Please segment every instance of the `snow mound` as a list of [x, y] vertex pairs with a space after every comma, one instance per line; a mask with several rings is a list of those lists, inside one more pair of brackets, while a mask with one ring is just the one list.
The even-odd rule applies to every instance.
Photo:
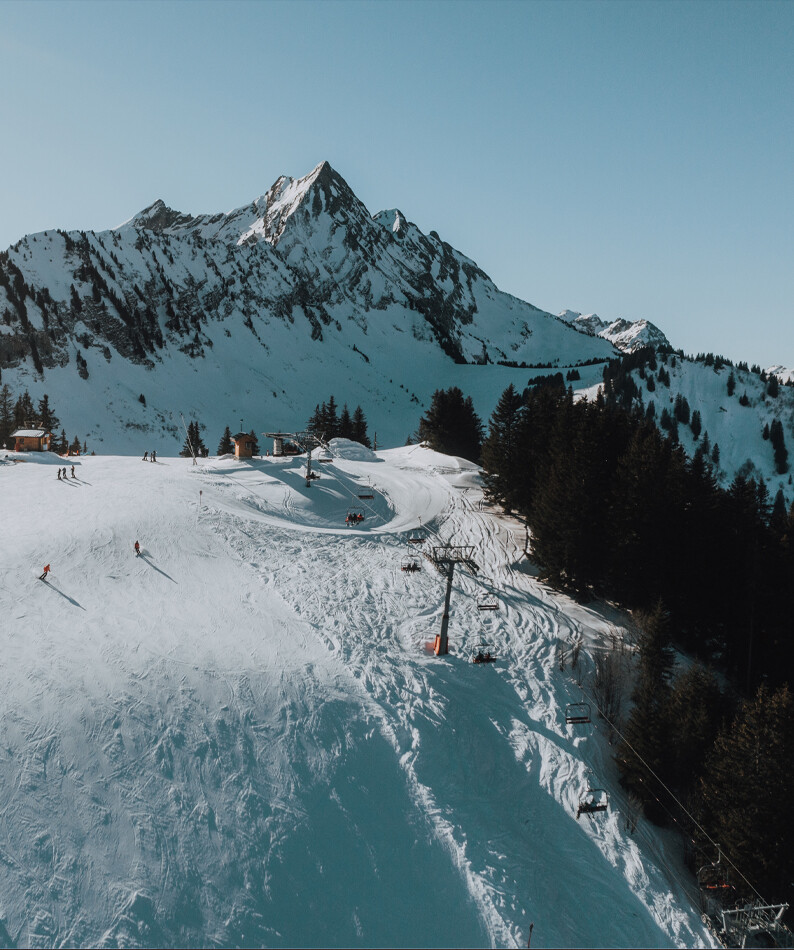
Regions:
[[370, 449], [360, 443], [344, 438], [334, 438], [328, 443], [333, 457], [350, 461], [365, 462], [375, 462], [379, 461], [378, 456]]

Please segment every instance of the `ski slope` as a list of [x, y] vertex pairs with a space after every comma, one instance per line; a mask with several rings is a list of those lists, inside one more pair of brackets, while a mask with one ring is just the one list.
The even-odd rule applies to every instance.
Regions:
[[[537, 582], [523, 554], [523, 531], [484, 506], [478, 471], [468, 463], [413, 446], [377, 454], [338, 439], [332, 463], [316, 465], [321, 477], [306, 490], [301, 459], [205, 460], [86, 457], [75, 461], [75, 479], [57, 480], [57, 456], [0, 456], [0, 490], [3, 501], [0, 596], [4, 664], [0, 665], [0, 944], [23, 946], [526, 946], [532, 924], [532, 946], [712, 946], [690, 897], [674, 843], [640, 823], [634, 836], [626, 834], [608, 740], [602, 729], [565, 726], [565, 704], [579, 698], [574, 678], [557, 667], [556, 646], [583, 637], [582, 664], [618, 630], [619, 618], [572, 603]], [[428, 562], [413, 576], [399, 570], [421, 519], [431, 543], [473, 544], [480, 573], [456, 570], [450, 618], [450, 656], [437, 659], [426, 647], [440, 627], [445, 581]], [[577, 803], [590, 784], [608, 789], [611, 804], [605, 814], [575, 819]], [[484, 638], [498, 655], [496, 664], [473, 665], [470, 656]], [[476, 609], [478, 596], [496, 592], [502, 609], [487, 614]], [[343, 520], [352, 506], [365, 510], [361, 526], [347, 529]], [[49, 583], [37, 580], [45, 563], [52, 567]]]

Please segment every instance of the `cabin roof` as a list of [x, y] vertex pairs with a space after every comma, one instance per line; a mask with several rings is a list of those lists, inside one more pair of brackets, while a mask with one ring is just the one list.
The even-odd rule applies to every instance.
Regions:
[[48, 434], [45, 429], [19, 429], [11, 433], [10, 437], [14, 438], [15, 437], [40, 438]]

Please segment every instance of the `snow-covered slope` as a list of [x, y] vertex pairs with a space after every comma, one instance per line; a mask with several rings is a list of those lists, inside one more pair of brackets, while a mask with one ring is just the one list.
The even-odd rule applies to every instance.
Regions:
[[[117, 456], [78, 459], [75, 479], [58, 481], [54, 456], [0, 457], [5, 543], [0, 546], [0, 597], [4, 650], [0, 681], [3, 740], [0, 748], [0, 940], [8, 945], [515, 946], [544, 946], [698, 946], [710, 942], [690, 901], [674, 843], [640, 823], [634, 836], [627, 834], [610, 748], [600, 724], [578, 732], [564, 723], [565, 704], [579, 698], [574, 675], [558, 671], [556, 647], [582, 639], [582, 676], [589, 677], [593, 653], [621, 636], [619, 616], [573, 604], [536, 582], [522, 552], [523, 532], [483, 508], [478, 472], [470, 464], [414, 447], [383, 452], [373, 460], [346, 442], [309, 491], [301, 475], [302, 460], [160, 459], [155, 465]], [[456, 572], [450, 623], [451, 654], [439, 660], [425, 650], [441, 623], [444, 582], [428, 563], [413, 576], [399, 570], [420, 520], [431, 542], [471, 543], [480, 572]], [[576, 821], [577, 802], [591, 784], [609, 791], [608, 812]], [[468, 659], [483, 638], [500, 657], [495, 665], [475, 666]], [[479, 613], [476, 600], [487, 590], [498, 595], [500, 611]], [[366, 510], [360, 529], [343, 527], [350, 506]], [[45, 562], [53, 567], [49, 584], [36, 579]]]
[[181, 428], [179, 412], [200, 417], [212, 442], [241, 416], [254, 427], [302, 428], [314, 407], [333, 393], [338, 403], [362, 404], [372, 426], [389, 444], [403, 444], [436, 388], [466, 382], [480, 413], [487, 416], [507, 383], [525, 384], [527, 374], [496, 364], [569, 366], [616, 355], [612, 343], [580, 333], [556, 317], [497, 289], [486, 274], [432, 231], [426, 236], [397, 210], [371, 215], [336, 171], [323, 162], [303, 179], [280, 178], [266, 194], [227, 214], [193, 216], [174, 211], [159, 200], [113, 231], [83, 233], [50, 231], [25, 237], [0, 256], [0, 370], [17, 395], [27, 387], [35, 400], [46, 391], [70, 430], [102, 451], [136, 451], [141, 441], [167, 452]]
[[[775, 395], [770, 394], [771, 370], [764, 379], [758, 372], [727, 364], [716, 366], [677, 354], [666, 358], [663, 368], [670, 378], [669, 386], [659, 380], [659, 373], [646, 369], [642, 375], [636, 370], [631, 373], [645, 407], [654, 402], [655, 419], [658, 425], [665, 408], [673, 418], [677, 397], [685, 398], [690, 414], [690, 423], [680, 422], [676, 426], [678, 440], [691, 457], [705, 441], [711, 456], [715, 444], [719, 446], [715, 475], [724, 486], [728, 486], [738, 473], [765, 481], [772, 500], [780, 488], [789, 506], [794, 499], [791, 473], [794, 469], [794, 453], [789, 459], [789, 470], [782, 474], [776, 470], [773, 442], [764, 433], [776, 418], [781, 424], [786, 447], [790, 454], [794, 452], [794, 387], [780, 384]], [[593, 399], [600, 387], [596, 385], [577, 390], [582, 397]], [[690, 424], [695, 410], [700, 414], [701, 430], [697, 438]], [[733, 375], [733, 394], [729, 396], [728, 383]]]
[[583, 314], [570, 310], [565, 310], [558, 314], [560, 318], [583, 332], [608, 340], [619, 350], [629, 353], [644, 347], [669, 348], [670, 344], [663, 332], [652, 323], [646, 320], [630, 321], [620, 318], [607, 323], [596, 314]]

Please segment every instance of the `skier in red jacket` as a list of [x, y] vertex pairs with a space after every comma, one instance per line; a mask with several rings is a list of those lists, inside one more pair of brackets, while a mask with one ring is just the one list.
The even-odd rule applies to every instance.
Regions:
[[43, 572], [39, 579], [42, 580], [46, 580], [47, 576], [50, 571], [50, 566], [48, 563], [44, 568]]

